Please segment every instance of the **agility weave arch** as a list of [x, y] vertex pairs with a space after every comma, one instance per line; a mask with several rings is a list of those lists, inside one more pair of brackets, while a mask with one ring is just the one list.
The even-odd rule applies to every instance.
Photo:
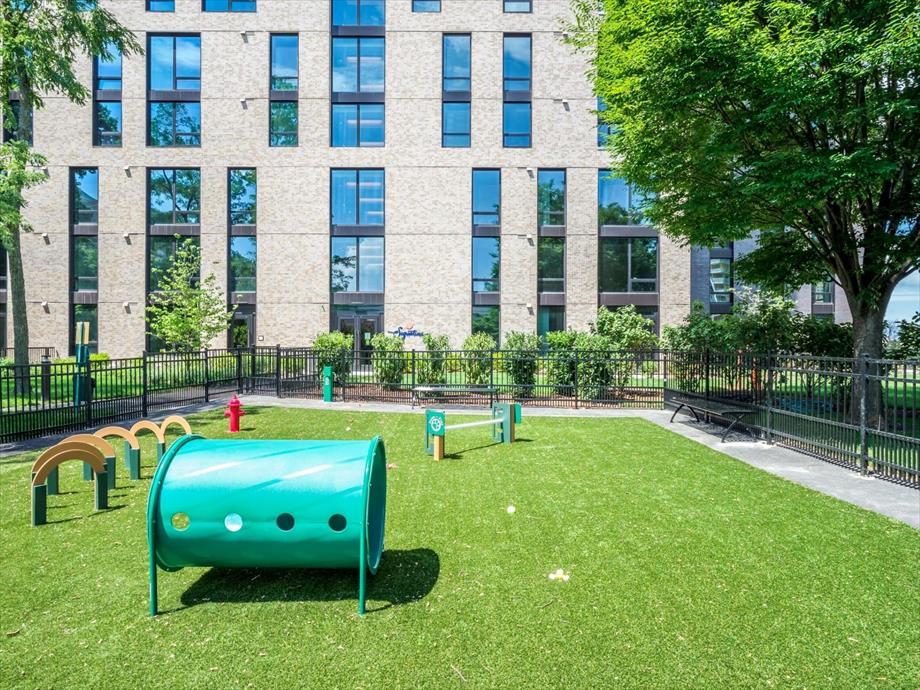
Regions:
[[[47, 497], [49, 493], [49, 478], [57, 484], [57, 468], [64, 462], [71, 460], [81, 461], [90, 466], [95, 475], [95, 511], [107, 508], [108, 475], [105, 446], [113, 459], [115, 453], [105, 441], [83, 433], [53, 446], [41, 454], [33, 465], [31, 486], [32, 498], [32, 527], [47, 523]], [[94, 441], [85, 441], [88, 436]]]
[[142, 420], [135, 423], [130, 429], [130, 433], [137, 437], [140, 432], [148, 431], [154, 434], [157, 440], [157, 462], [158, 464], [165, 450], [165, 437], [163, 429], [154, 422], [147, 420]]
[[[132, 480], [138, 480], [141, 478], [140, 473], [140, 446], [136, 437], [130, 430], [116, 426], [109, 426], [96, 431], [93, 435], [99, 438], [105, 438], [114, 436], [124, 439], [125, 463], [129, 471], [129, 475]], [[85, 467], [84, 472], [84, 479], [90, 479], [88, 472]]]

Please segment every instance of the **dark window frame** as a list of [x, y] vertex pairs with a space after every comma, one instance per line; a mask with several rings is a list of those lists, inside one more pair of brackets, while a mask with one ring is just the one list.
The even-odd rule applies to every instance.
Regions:
[[[474, 232], [478, 228], [500, 228], [502, 219], [502, 172], [501, 168], [473, 168], [471, 172], [471, 222]], [[494, 211], [477, 211], [475, 207], [476, 185], [475, 181], [477, 172], [493, 172], [498, 174], [498, 208]], [[496, 223], [484, 223], [476, 221], [477, 214], [482, 215], [495, 213], [496, 219]]]
[[[483, 236], [473, 235], [471, 239], [471, 283], [470, 283], [472, 295], [493, 294], [501, 293], [502, 277], [502, 244], [500, 236]], [[496, 259], [498, 267], [498, 276], [494, 278], [492, 277], [477, 277], [475, 270], [475, 246], [478, 240], [491, 240], [495, 242], [498, 248], [498, 255]], [[493, 289], [486, 289], [476, 290], [476, 283], [489, 283], [494, 281], [495, 284]]]
[[[621, 237], [599, 237], [598, 243], [597, 282], [599, 293], [614, 294], [645, 295], [656, 295], [660, 294], [661, 268], [661, 242], [660, 237], [636, 236], [623, 236]], [[601, 259], [603, 254], [602, 247], [605, 242], [623, 241], [625, 239], [627, 248], [626, 257], [626, 291], [607, 291], [601, 289], [603, 267]], [[632, 269], [633, 253], [633, 240], [649, 240], [654, 239], [656, 243], [655, 260], [656, 266], [654, 279], [644, 278], [634, 278]], [[645, 291], [631, 289], [634, 282], [654, 285], [654, 289]]]
[[[257, 12], [258, 8], [257, 0], [226, 0], [228, 6], [227, 9], [217, 10], [206, 8], [208, 0], [201, 0], [201, 11], [209, 13], [253, 13]], [[252, 9], [234, 9], [234, 5], [245, 2], [253, 5]]]
[[[350, 168], [342, 168], [337, 167], [329, 169], [329, 223], [333, 233], [345, 236], [364, 236], [361, 230], [369, 230], [369, 235], [384, 234], [375, 230], [385, 228], [386, 208], [386, 171], [384, 167]], [[361, 172], [381, 172], [383, 186], [381, 199], [383, 223], [361, 223], [361, 201], [359, 192]], [[355, 172], [355, 200], [354, 213], [355, 223], [338, 224], [333, 221], [335, 205], [333, 177], [335, 172]], [[337, 233], [341, 228], [344, 232]]]
[[[503, 13], [522, 14], [529, 14], [533, 13], [533, 0], [503, 0]], [[527, 10], [512, 9], [508, 9], [513, 3], [522, 4], [526, 2], [528, 6]]]
[[[442, 73], [442, 93], [454, 93], [465, 94], [471, 92], [472, 82], [472, 34], [460, 32], [443, 32], [441, 44], [442, 52], [442, 59], [441, 63]], [[469, 48], [469, 74], [465, 77], [447, 77], [447, 53], [446, 46], [448, 38], [466, 38]], [[448, 88], [448, 80], [466, 79], [469, 88], [463, 89]]]
[[[227, 276], [228, 296], [233, 304], [232, 296], [236, 293], [257, 293], [258, 283], [258, 238], [256, 232], [244, 234], [233, 234], [228, 238], [227, 247]], [[234, 240], [247, 240], [252, 239], [255, 245], [255, 274], [251, 277], [253, 289], [241, 289], [234, 283], [241, 277], [235, 277], [233, 271], [233, 265], [232, 261]], [[242, 278], [250, 279], [247, 276]]]
[[[565, 236], [555, 237], [544, 236], [537, 239], [537, 290], [538, 294], [555, 293], [560, 293], [565, 294], [567, 287], [567, 265], [568, 253], [567, 241]], [[555, 242], [557, 241], [562, 244], [562, 278], [541, 278], [540, 271], [540, 251], [541, 245], [545, 242]], [[561, 283], [558, 289], [545, 289], [545, 285], [541, 283], [549, 281], [557, 281]]]
[[[175, 12], [175, 0], [146, 0], [145, 7], [145, 12], [158, 12], [156, 13], [165, 12]], [[171, 5], [171, 9], [152, 9], [154, 2], [158, 2], [162, 3], [167, 2]]]
[[[146, 224], [148, 228], [148, 234], [150, 234], [150, 228], [167, 224], [170, 228], [169, 234], [186, 234], [193, 236], [198, 234], [197, 230], [200, 226], [202, 207], [202, 201], [201, 168], [193, 166], [175, 166], [173, 167], [150, 167], [146, 168], [147, 177], [146, 182]], [[158, 170], [169, 170], [173, 172], [171, 186], [172, 210], [173, 223], [151, 223], [151, 189], [152, 173]], [[176, 209], [176, 171], [198, 171], [198, 200], [197, 209], [182, 211]], [[197, 214], [197, 220], [193, 222], [177, 222], [177, 214], [193, 214]]]
[[[74, 166], [69, 168], [69, 218], [71, 227], [83, 225], [97, 227], [99, 215], [99, 170], [98, 166]], [[96, 205], [95, 216], [93, 219], [85, 221], [79, 218], [77, 208], [76, 197], [78, 186], [76, 180], [76, 176], [79, 171], [95, 171], [96, 175]]]
[[[287, 100], [271, 100], [269, 103], [269, 111], [268, 144], [270, 148], [293, 148], [299, 146], [299, 102]], [[296, 129], [289, 131], [276, 131], [273, 127], [273, 110], [277, 107], [283, 106], [289, 107], [293, 106], [296, 121], [295, 123]], [[293, 143], [275, 143], [275, 141], [282, 141], [282, 139], [274, 139], [274, 137], [290, 137], [293, 136]]]
[[[440, 13], [442, 10], [442, 4], [441, 0], [412, 0], [412, 13]], [[436, 6], [436, 9], [417, 9], [417, 8], [421, 2], [429, 3], [433, 6]]]
[[[146, 75], [147, 83], [146, 126], [146, 146], [152, 148], [200, 148], [202, 137], [201, 85], [203, 72], [201, 58], [201, 33], [189, 32], [153, 32], [147, 34], [146, 43], [147, 53]], [[197, 79], [199, 87], [194, 89], [180, 87], [177, 66], [177, 56], [176, 41], [180, 38], [198, 38], [199, 59]], [[154, 38], [172, 38], [172, 89], [152, 89], [153, 63], [151, 45]], [[155, 103], [172, 105], [172, 130], [171, 143], [163, 145], [154, 144], [151, 129], [152, 115]], [[195, 138], [195, 143], [185, 144], [177, 143], [177, 114], [179, 104], [193, 104], [198, 104], [198, 131], [182, 132], [181, 136]], [[193, 78], [187, 77], [180, 77], [184, 80]]]
[[[640, 207], [634, 204], [634, 200], [639, 193], [634, 186], [630, 184], [623, 178], [614, 177], [609, 169], [598, 168], [597, 200], [598, 228], [611, 227], [648, 228], [653, 227], [647, 220], [643, 215], [639, 220], [643, 222], [633, 222], [634, 211], [639, 210]], [[627, 208], [624, 209], [627, 219], [627, 223], [611, 224], [602, 224], [600, 219], [601, 201], [601, 185], [604, 180], [612, 181], [617, 180], [622, 181], [626, 187], [627, 191]], [[643, 201], [648, 198], [643, 196]]]
[[[335, 36], [331, 37], [329, 60], [331, 102], [384, 102], [386, 90], [386, 69], [387, 65], [385, 37], [379, 36]], [[362, 63], [362, 45], [365, 40], [381, 40], [383, 45], [383, 88], [378, 91], [366, 91], [361, 89], [362, 81], [361, 77]], [[334, 56], [335, 42], [339, 40], [356, 40], [355, 67], [355, 81], [356, 91], [336, 91], [334, 75]]]
[[[709, 305], [730, 305], [733, 301], [734, 273], [733, 259], [726, 257], [719, 257], [710, 255], [708, 271], [709, 295]], [[713, 266], [714, 262], [727, 262], [728, 266], [728, 287], [726, 290], [718, 291], [714, 289], [713, 282]], [[713, 299], [718, 296], [724, 296], [726, 299]]]
[[[351, 295], [361, 293], [381, 294], [385, 293], [386, 281], [385, 269], [386, 265], [386, 240], [384, 236], [375, 236], [350, 233], [346, 235], [331, 235], [329, 245], [330, 272], [329, 279], [329, 290], [332, 295], [341, 294]], [[355, 247], [354, 290], [334, 290], [332, 271], [333, 265], [333, 247], [336, 240], [354, 240]], [[381, 284], [380, 290], [365, 290], [361, 284], [361, 240], [379, 239], [381, 243], [382, 253]]]
[[[255, 167], [231, 167], [227, 169], [227, 219], [228, 225], [231, 229], [235, 227], [242, 228], [256, 228], [258, 220], [258, 169]], [[244, 211], [234, 211], [232, 205], [232, 183], [234, 174], [238, 172], [252, 172], [255, 176], [254, 182], [255, 192], [252, 208]], [[234, 213], [251, 213], [253, 218], [253, 222], [239, 223], [234, 221]]]
[[[386, 134], [386, 110], [383, 103], [363, 102], [355, 103], [332, 103], [330, 106], [330, 147], [335, 148], [381, 148], [385, 146]], [[356, 144], [352, 145], [338, 144], [335, 143], [335, 110], [342, 107], [352, 107], [356, 108], [356, 116], [357, 120], [356, 131]], [[362, 138], [362, 133], [364, 129], [362, 126], [362, 108], [380, 106], [383, 114], [383, 138], [380, 142], [366, 143]]]
[[[330, 25], [334, 30], [349, 29], [354, 30], [359, 28], [366, 29], [384, 29], [387, 21], [386, 4], [385, 0], [382, 4], [383, 8], [383, 21], [379, 24], [365, 24], [361, 23], [361, 5], [366, 1], [369, 5], [374, 0], [356, 0], [356, 12], [357, 24], [335, 24], [335, 5], [338, 0], [331, 0], [330, 5]], [[333, 31], [333, 35], [338, 35], [337, 31]]]
[[[274, 98], [281, 94], [299, 94], [299, 82], [300, 62], [299, 58], [300, 36], [298, 32], [271, 32], [269, 38], [269, 62], [268, 66], [269, 76], [269, 90]], [[293, 37], [297, 39], [297, 62], [296, 71], [297, 75], [294, 79], [296, 83], [293, 89], [274, 89], [274, 82], [275, 77], [272, 71], [273, 67], [275, 49], [274, 40], [277, 37]]]
[[[568, 201], [568, 172], [567, 168], [539, 168], [537, 171], [537, 188], [538, 196], [537, 200], [538, 222], [538, 228], [551, 227], [566, 227], [567, 223]], [[562, 211], [547, 211], [550, 219], [561, 213], [561, 222], [554, 222], [542, 223], [540, 217], [540, 194], [541, 190], [540, 185], [540, 176], [544, 173], [562, 173], [562, 192], [563, 206]]]
[[[472, 121], [471, 102], [467, 101], [442, 101], [442, 111], [441, 144], [442, 148], [471, 148], [471, 135]], [[466, 131], [448, 131], [446, 112], [451, 106], [465, 105], [467, 109]], [[448, 137], [466, 137], [466, 143], [462, 145], [448, 144]]]

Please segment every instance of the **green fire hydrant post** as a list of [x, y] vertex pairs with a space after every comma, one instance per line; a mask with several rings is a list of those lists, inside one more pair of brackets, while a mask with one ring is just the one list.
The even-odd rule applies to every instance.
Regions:
[[333, 368], [330, 366], [325, 366], [323, 370], [323, 398], [324, 402], [333, 402], [334, 382]]

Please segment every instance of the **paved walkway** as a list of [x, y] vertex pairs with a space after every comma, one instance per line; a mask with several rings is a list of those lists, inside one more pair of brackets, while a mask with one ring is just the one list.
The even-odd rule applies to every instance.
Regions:
[[[679, 415], [673, 424], [669, 422], [671, 411], [632, 409], [607, 410], [601, 409], [557, 409], [527, 408], [525, 414], [529, 416], [611, 417], [640, 417], [671, 431], [758, 468], [793, 482], [905, 523], [920, 530], [920, 491], [888, 481], [864, 476], [857, 472], [786, 448], [761, 442], [755, 442], [745, 433], [732, 433], [726, 443], [720, 443], [720, 437], [725, 428], [713, 424], [697, 423], [690, 417]], [[338, 403], [328, 404], [314, 400], [279, 399], [265, 396], [242, 396], [245, 405], [274, 406], [389, 413], [424, 414], [424, 408], [410, 409], [404, 405], [377, 403]], [[445, 409], [469, 413], [471, 407], [447, 407]]]

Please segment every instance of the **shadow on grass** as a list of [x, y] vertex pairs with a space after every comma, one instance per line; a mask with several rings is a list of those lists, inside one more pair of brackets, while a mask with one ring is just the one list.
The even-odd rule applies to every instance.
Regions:
[[85, 515], [75, 516], [67, 518], [51, 519], [52, 513], [54, 510], [72, 507], [77, 504], [63, 504], [59, 505], [47, 505], [47, 519], [45, 524], [51, 525], [54, 524], [61, 524], [80, 520], [89, 519], [106, 513], [123, 509], [127, 507], [127, 504], [111, 505], [105, 509], [98, 511], [93, 511]]
[[[487, 448], [504, 445], [500, 442], [493, 442], [467, 448], [452, 452], [445, 452], [444, 458], [458, 460], [463, 458], [465, 453], [468, 453]], [[516, 438], [514, 443], [530, 443], [534, 440], [525, 438]]]
[[[205, 603], [257, 603], [267, 601], [328, 601], [357, 600], [358, 588], [358, 570], [340, 569], [329, 570], [311, 569], [240, 569], [212, 568], [205, 573], [181, 595], [182, 609]], [[441, 563], [436, 552], [426, 547], [408, 550], [384, 550], [377, 575], [369, 575], [367, 582], [368, 613], [420, 600], [429, 594], [438, 580]], [[382, 605], [373, 605], [369, 602], [388, 602]]]

